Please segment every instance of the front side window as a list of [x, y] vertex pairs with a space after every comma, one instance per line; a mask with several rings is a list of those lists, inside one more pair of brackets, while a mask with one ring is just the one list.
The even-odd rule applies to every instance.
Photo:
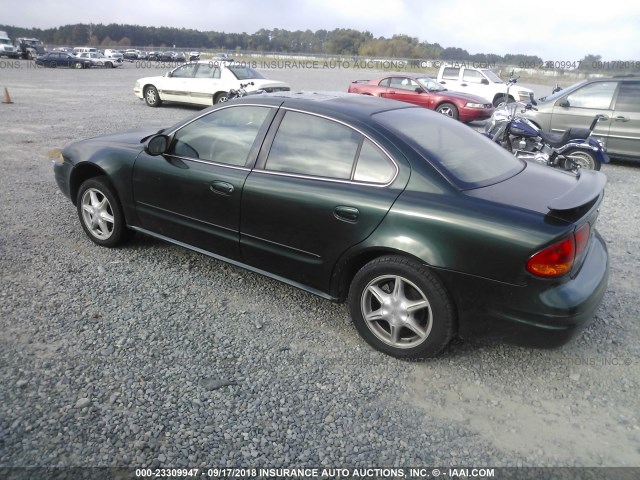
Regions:
[[174, 78], [193, 78], [194, 74], [197, 64], [186, 64], [174, 70], [171, 75]]
[[465, 69], [463, 76], [463, 81], [471, 83], [481, 83], [481, 80], [484, 78], [481, 73], [475, 70], [471, 70]]
[[175, 133], [170, 153], [178, 156], [209, 161], [236, 166], [245, 166], [250, 152], [259, 130], [270, 111], [269, 107], [243, 106], [219, 109], [199, 118], [180, 129]]
[[596, 82], [584, 86], [566, 97], [570, 107], [597, 109], [610, 109], [611, 102], [617, 86], [617, 82]]

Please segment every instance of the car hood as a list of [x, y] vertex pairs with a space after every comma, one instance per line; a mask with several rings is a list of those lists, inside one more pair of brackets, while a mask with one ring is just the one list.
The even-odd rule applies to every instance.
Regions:
[[606, 181], [606, 177], [602, 173], [588, 170], [582, 171], [577, 175], [527, 161], [524, 169], [512, 177], [496, 184], [464, 192], [474, 197], [535, 212], [571, 222], [569, 212], [574, 212], [597, 199], [603, 192]]
[[448, 90], [444, 91], [432, 92], [441, 95], [459, 99], [470, 103], [474, 103], [487, 104], [492, 102], [480, 96], [466, 93], [459, 92], [455, 92]]
[[99, 155], [101, 151], [107, 150], [131, 151], [135, 155], [142, 150], [145, 141], [151, 136], [160, 132], [157, 128], [152, 129], [146, 128], [94, 137], [77, 141], [71, 142], [65, 146], [62, 150], [63, 155], [68, 158], [76, 159], [85, 158], [83, 159], [91, 158], [95, 155]]

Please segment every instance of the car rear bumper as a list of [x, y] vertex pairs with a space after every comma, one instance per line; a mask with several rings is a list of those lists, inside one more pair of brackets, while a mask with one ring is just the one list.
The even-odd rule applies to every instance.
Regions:
[[567, 281], [552, 283], [534, 279], [530, 285], [521, 287], [447, 273], [443, 275], [446, 283], [451, 285], [450, 291], [460, 291], [464, 293], [457, 299], [459, 318], [459, 334], [462, 338], [477, 337], [486, 337], [509, 343], [530, 347], [544, 348], [557, 347], [568, 342], [586, 327], [593, 318], [607, 288], [609, 269], [607, 248], [603, 239], [596, 231], [589, 246], [589, 251], [577, 274]]

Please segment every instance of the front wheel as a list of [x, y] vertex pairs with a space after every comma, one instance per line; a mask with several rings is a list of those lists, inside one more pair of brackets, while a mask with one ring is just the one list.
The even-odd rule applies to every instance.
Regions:
[[501, 107], [507, 104], [507, 103], [511, 103], [515, 101], [513, 97], [504, 95], [495, 98], [493, 105], [496, 108]]
[[454, 119], [458, 121], [459, 113], [457, 107], [453, 104], [449, 103], [443, 103], [436, 108], [437, 112]]
[[153, 86], [147, 86], [144, 91], [144, 97], [146, 102], [148, 106], [153, 107], [157, 107], [161, 106], [162, 102], [159, 96], [157, 89]]
[[355, 276], [350, 287], [348, 303], [354, 325], [362, 337], [372, 346], [378, 350], [390, 355], [401, 358], [422, 358], [435, 356], [448, 344], [454, 333], [455, 319], [453, 304], [442, 284], [427, 267], [413, 260], [399, 256], [385, 256], [374, 260], [364, 266]]
[[106, 177], [94, 177], [83, 182], [79, 189], [76, 202], [78, 215], [82, 226], [85, 232], [94, 243], [107, 247], [114, 247], [128, 239], [132, 232], [127, 228], [119, 201]]
[[77, 69], [81, 69], [83, 68], [83, 64], [80, 62], [78, 62], [74, 64], [74, 67]]
[[567, 170], [574, 170], [578, 169], [593, 170], [599, 171], [601, 168], [601, 162], [597, 159], [595, 155], [588, 151], [580, 150], [565, 153], [564, 168]]

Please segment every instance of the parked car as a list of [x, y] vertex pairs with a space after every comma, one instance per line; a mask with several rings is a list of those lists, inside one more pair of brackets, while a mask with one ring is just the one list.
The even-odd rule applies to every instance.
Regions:
[[349, 86], [348, 92], [382, 97], [407, 102], [433, 110], [466, 123], [468, 122], [490, 118], [494, 110], [493, 105], [485, 99], [474, 95], [451, 92], [428, 76], [413, 74], [395, 74], [372, 80], [361, 80], [352, 82]]
[[164, 62], [185, 62], [186, 58], [182, 52], [170, 51], [164, 51], [166, 52], [161, 52], [159, 56], [158, 55], [158, 60]]
[[240, 84], [252, 83], [245, 88], [249, 92], [261, 89], [267, 92], [291, 90], [289, 85], [283, 82], [266, 79], [256, 70], [245, 65], [227, 62], [199, 61], [182, 65], [168, 72], [163, 76], [142, 78], [137, 80], [134, 87], [134, 94], [145, 101], [150, 107], [158, 107], [165, 101], [195, 104], [209, 106], [213, 104], [225, 102], [231, 89], [240, 89]]
[[124, 60], [124, 56], [120, 51], [113, 49], [107, 49], [104, 51], [104, 55], [109, 58]]
[[123, 58], [126, 60], [138, 60], [140, 57], [140, 51], [135, 49], [126, 49], [123, 54]]
[[196, 51], [191, 51], [193, 52], [189, 52], [189, 61], [196, 61], [200, 60], [200, 52]]
[[[347, 301], [355, 327], [371, 346], [397, 357], [429, 357], [441, 351], [453, 336], [490, 335], [531, 346], [550, 346], [565, 343], [591, 320], [606, 290], [608, 274], [607, 247], [595, 228], [604, 194], [605, 175], [588, 170], [577, 176], [520, 160], [472, 129], [426, 109], [404, 103], [360, 95], [282, 93], [252, 96], [215, 106], [159, 131], [157, 127], [78, 141], [65, 146], [53, 169], [59, 189], [76, 205], [79, 220], [88, 237], [99, 246], [114, 247], [126, 240], [132, 231], [141, 232], [265, 275], [334, 301]], [[315, 320], [301, 317], [301, 328]]]
[[593, 136], [605, 144], [608, 156], [623, 158], [640, 159], [640, 76], [629, 76], [627, 77], [597, 78], [582, 81], [539, 100], [535, 110], [528, 110], [524, 115], [545, 131], [552, 132], [563, 132], [569, 128], [587, 128], [598, 114], [603, 116], [594, 128]]
[[76, 53], [76, 57], [88, 60], [91, 62], [91, 66], [96, 67], [114, 68], [122, 66], [123, 62], [122, 58], [113, 58], [107, 57], [102, 54], [98, 53], [86, 52]]
[[36, 65], [53, 68], [60, 67], [64, 67], [82, 69], [91, 67], [92, 63], [89, 59], [78, 58], [77, 56], [62, 52], [51, 52], [41, 56], [38, 56], [35, 60]]
[[518, 85], [517, 89], [507, 91], [507, 84], [496, 74], [488, 68], [477, 68], [464, 66], [460, 66], [455, 65], [442, 65], [437, 75], [437, 81], [448, 89], [452, 91], [471, 94], [480, 96], [492, 102], [496, 108], [510, 102], [519, 101], [527, 102], [532, 91], [529, 88]]

